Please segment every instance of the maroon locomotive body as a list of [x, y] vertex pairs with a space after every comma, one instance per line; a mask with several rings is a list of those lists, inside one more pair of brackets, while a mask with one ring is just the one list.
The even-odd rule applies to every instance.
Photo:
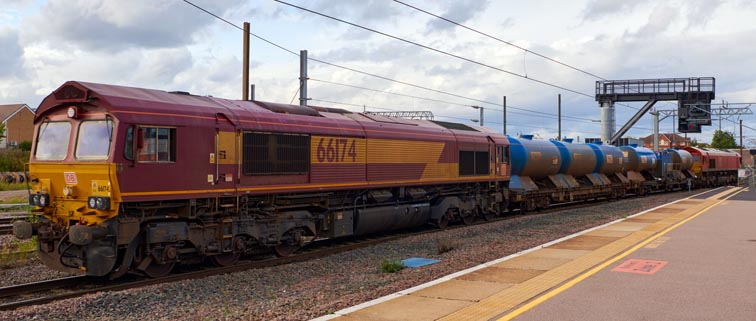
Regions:
[[18, 226], [17, 236], [39, 235], [40, 254], [46, 264], [61, 270], [82, 270], [91, 275], [121, 275], [127, 271], [138, 271], [154, 277], [168, 273], [176, 262], [191, 262], [208, 258], [221, 265], [232, 264], [241, 254], [273, 249], [278, 255], [286, 255], [315, 239], [364, 234], [433, 223], [444, 227], [450, 219], [466, 220], [502, 211], [507, 206], [506, 183], [509, 177], [508, 140], [503, 136], [484, 128], [434, 121], [401, 119], [328, 108], [230, 100], [172, 92], [71, 81], [64, 84], [44, 100], [35, 115], [36, 137], [30, 162], [33, 190], [30, 200], [41, 220], [32, 226]]

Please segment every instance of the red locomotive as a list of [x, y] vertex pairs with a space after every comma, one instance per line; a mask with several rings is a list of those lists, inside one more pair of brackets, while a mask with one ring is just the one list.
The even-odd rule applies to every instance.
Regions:
[[295, 106], [255, 101], [237, 101], [172, 92], [70, 81], [45, 98], [36, 112], [34, 145], [30, 163], [32, 189], [30, 200], [40, 218], [38, 224], [18, 223], [14, 231], [20, 239], [38, 235], [39, 253], [44, 263], [58, 270], [84, 272], [89, 275], [118, 277], [131, 270], [155, 277], [169, 273], [176, 262], [194, 262], [208, 258], [220, 265], [232, 264], [243, 254], [272, 248], [278, 255], [287, 255], [314, 239], [358, 235], [433, 223], [444, 227], [450, 219], [468, 220], [474, 216], [495, 213], [506, 207], [506, 185], [510, 171], [507, 138], [484, 128], [436, 121], [396, 119], [329, 108]]

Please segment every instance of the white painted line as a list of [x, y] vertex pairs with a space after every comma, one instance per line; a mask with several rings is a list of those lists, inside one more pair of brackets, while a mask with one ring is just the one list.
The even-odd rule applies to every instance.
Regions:
[[473, 272], [508, 260], [561, 242], [593, 231], [649, 212], [681, 201], [689, 199], [720, 188], [720, 187], [708, 191], [692, 195], [682, 199], [677, 200], [619, 219], [582, 231], [533, 247], [508, 256], [491, 261], [457, 272], [442, 277], [413, 287], [347, 308], [335, 312], [331, 314], [312, 319], [309, 321], [326, 321], [369, 307], [424, 289]]

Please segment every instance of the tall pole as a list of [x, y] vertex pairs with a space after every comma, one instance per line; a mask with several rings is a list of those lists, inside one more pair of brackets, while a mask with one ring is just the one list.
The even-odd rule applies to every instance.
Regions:
[[301, 106], [307, 106], [307, 79], [308, 81], [307, 72], [307, 50], [300, 50], [300, 78], [299, 76], [300, 83], [300, 96], [299, 101]]
[[483, 125], [484, 127], [484, 108], [482, 107], [480, 107], [480, 115], [479, 120], [481, 128]]
[[742, 127], [743, 129], [742, 121], [743, 123], [742, 118], [740, 121], [739, 119], [740, 131], [740, 147], [741, 163], [742, 165], [743, 149], [743, 142]]
[[249, 100], [249, 74], [250, 44], [250, 22], [244, 22], [243, 49], [243, 73], [242, 77], [243, 85], [242, 100]]
[[655, 111], [651, 113], [653, 116], [653, 148], [654, 152], [658, 152], [659, 150], [659, 112], [655, 110]]
[[506, 96], [503, 96], [503, 133], [506, 137], [507, 133], [507, 123], [506, 100]]
[[558, 94], [558, 132], [557, 141], [561, 141], [562, 140], [561, 129], [561, 94]]

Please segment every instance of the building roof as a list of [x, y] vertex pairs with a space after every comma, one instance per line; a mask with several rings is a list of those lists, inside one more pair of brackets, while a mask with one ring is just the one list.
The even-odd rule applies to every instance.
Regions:
[[[667, 141], [673, 141], [676, 143], [680, 144], [684, 142], [685, 142], [689, 143], [691, 139], [690, 137], [686, 138], [680, 135], [671, 133], [659, 133], [659, 139], [661, 140], [665, 138], [666, 138]], [[642, 138], [641, 139], [645, 142], [652, 142], [653, 140], [653, 134], [650, 135]]]
[[4, 122], [6, 121], [11, 117], [24, 108], [28, 109], [33, 115], [34, 113], [28, 105], [24, 104], [10, 104], [8, 105], [0, 105], [0, 122]]

